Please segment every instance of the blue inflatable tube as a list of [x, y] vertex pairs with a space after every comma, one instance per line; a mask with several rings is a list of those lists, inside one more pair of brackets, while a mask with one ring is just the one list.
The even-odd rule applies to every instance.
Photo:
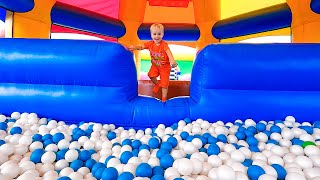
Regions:
[[60, 2], [56, 2], [52, 9], [51, 13], [51, 17], [52, 23], [61, 26], [79, 30], [106, 36], [118, 38], [123, 36], [126, 32], [125, 27], [122, 21], [93, 12], [79, 8], [66, 4]]
[[289, 27], [291, 26], [292, 16], [291, 11], [288, 5], [285, 3], [283, 4], [277, 5], [244, 14], [219, 21], [213, 26], [212, 31], [213, 36], [218, 39], [223, 39], [237, 37], [252, 34], [264, 32]]
[[6, 9], [0, 7], [0, 20], [4, 22], [5, 22], [6, 16]]
[[316, 121], [320, 119], [320, 103], [320, 85], [317, 81], [320, 76], [320, 58], [314, 53], [320, 50], [320, 44], [223, 44], [219, 45], [211, 45], [202, 50], [198, 55], [193, 68], [190, 89], [190, 95], [197, 105], [190, 107], [190, 114], [192, 118], [201, 118], [213, 121], [220, 120], [225, 121], [233, 121], [236, 119], [242, 119], [251, 118], [255, 120], [270, 120], [281, 119], [289, 115], [295, 116], [298, 121]]
[[310, 4], [310, 7], [313, 12], [320, 14], [320, 0], [312, 0]]
[[34, 7], [34, 0], [1, 0], [0, 3], [0, 7], [2, 7], [8, 10], [15, 12], [21, 12], [19, 13], [27, 12], [31, 11]]
[[317, 80], [320, 79], [320, 58], [316, 52], [320, 52], [320, 44], [223, 44], [207, 46], [199, 52], [195, 61], [190, 86], [190, 97], [179, 97], [171, 99], [164, 103], [157, 99], [138, 95], [137, 74], [133, 58], [133, 54], [117, 43], [98, 41], [61, 40], [27, 39], [0, 39], [0, 75], [0, 113], [9, 115], [13, 112], [35, 112], [41, 117], [46, 117], [65, 121], [69, 123], [78, 123], [82, 121], [94, 121], [118, 126], [138, 128], [154, 127], [161, 123], [169, 126], [187, 117], [194, 119], [201, 118], [212, 122], [219, 120], [229, 122], [238, 119], [271, 120], [282, 119], [289, 115], [295, 116], [297, 121], [316, 121], [320, 119], [320, 85]]
[[[200, 31], [198, 27], [194, 24], [163, 24], [165, 29], [164, 31], [164, 35], [163, 39], [165, 40], [172, 41], [196, 41], [199, 39], [200, 35]], [[138, 29], [138, 37], [142, 40], [151, 40], [150, 29], [151, 24], [142, 24]]]

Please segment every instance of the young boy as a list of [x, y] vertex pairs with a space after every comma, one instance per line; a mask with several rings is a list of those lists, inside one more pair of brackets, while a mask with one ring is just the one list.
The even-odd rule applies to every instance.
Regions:
[[[132, 50], [140, 50], [147, 49], [150, 51], [151, 61], [152, 64], [148, 74], [151, 80], [155, 85], [153, 89], [153, 93], [157, 93], [160, 87], [162, 88], [162, 102], [166, 102], [167, 98], [170, 72], [172, 67], [176, 67], [177, 65], [176, 61], [175, 61], [167, 43], [162, 40], [162, 39], [164, 35], [164, 28], [162, 24], [157, 24], [157, 23], [151, 25], [150, 29], [152, 41], [147, 42], [145, 43], [141, 46], [131, 46], [127, 49]], [[157, 78], [159, 76], [160, 76], [160, 80], [158, 83]]]

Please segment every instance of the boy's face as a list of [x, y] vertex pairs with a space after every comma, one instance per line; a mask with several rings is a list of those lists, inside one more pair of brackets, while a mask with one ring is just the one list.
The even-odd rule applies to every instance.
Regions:
[[164, 33], [160, 30], [162, 29], [157, 28], [153, 28], [152, 30], [151, 28], [151, 35], [152, 39], [156, 44], [160, 43], [161, 39], [162, 40]]

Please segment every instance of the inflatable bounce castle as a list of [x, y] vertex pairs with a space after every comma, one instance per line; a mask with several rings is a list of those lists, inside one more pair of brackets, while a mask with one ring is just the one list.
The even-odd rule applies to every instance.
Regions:
[[[117, 179], [263, 179], [320, 179], [320, 55], [320, 0], [281, 0], [253, 2], [243, 5], [239, 2], [214, 0], [88, 0], [75, 2], [70, 0], [0, 0], [0, 17], [5, 24], [5, 38], [0, 38], [0, 114], [0, 179]], [[151, 39], [149, 30], [150, 24], [155, 22], [164, 23], [164, 40], [170, 43], [196, 48], [196, 52], [190, 82], [176, 82], [175, 91], [188, 92], [182, 96], [177, 95], [164, 103], [157, 98], [139, 93], [147, 90], [139, 82], [141, 51], [130, 52], [125, 47], [131, 45], [138, 45]], [[279, 35], [291, 35], [292, 43], [253, 44], [235, 43], [248, 38]], [[80, 40], [50, 39], [51, 32], [72, 32], [95, 36], [104, 40]]]

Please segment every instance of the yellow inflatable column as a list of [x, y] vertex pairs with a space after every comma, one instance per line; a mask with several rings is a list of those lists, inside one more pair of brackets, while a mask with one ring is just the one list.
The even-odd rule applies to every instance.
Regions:
[[320, 41], [320, 29], [319, 31], [320, 23], [320, 14], [315, 13], [311, 10], [310, 6], [311, 0], [287, 0], [287, 3], [290, 7], [292, 14], [292, 22], [291, 26], [292, 32], [292, 42], [295, 43], [319, 43]]
[[193, 0], [194, 8], [195, 24], [199, 27], [200, 31], [200, 37], [197, 41], [196, 44], [196, 48], [198, 52], [200, 50], [209, 44], [216, 43], [220, 41], [212, 36], [212, 28], [215, 23], [219, 20], [220, 20], [220, 0]]
[[9, 21], [11, 25], [10, 26], [6, 26], [6, 37], [21, 38], [50, 38], [51, 22], [51, 18], [50, 16], [51, 10], [56, 1], [57, 0], [34, 0], [35, 4], [35, 6], [31, 11], [24, 13], [15, 13], [17, 12], [12, 13], [10, 17], [6, 16], [6, 21], [8, 20]]
[[[122, 37], [118, 39], [118, 42], [124, 45], [125, 46], [134, 45], [136, 46], [140, 44], [140, 39], [138, 38], [137, 31], [139, 27], [142, 23], [144, 18], [144, 16], [147, 0], [120, 0], [119, 14], [119, 18], [124, 24], [126, 28], [126, 34]], [[135, 64], [136, 64], [138, 79], [140, 79], [140, 51], [134, 51]]]

